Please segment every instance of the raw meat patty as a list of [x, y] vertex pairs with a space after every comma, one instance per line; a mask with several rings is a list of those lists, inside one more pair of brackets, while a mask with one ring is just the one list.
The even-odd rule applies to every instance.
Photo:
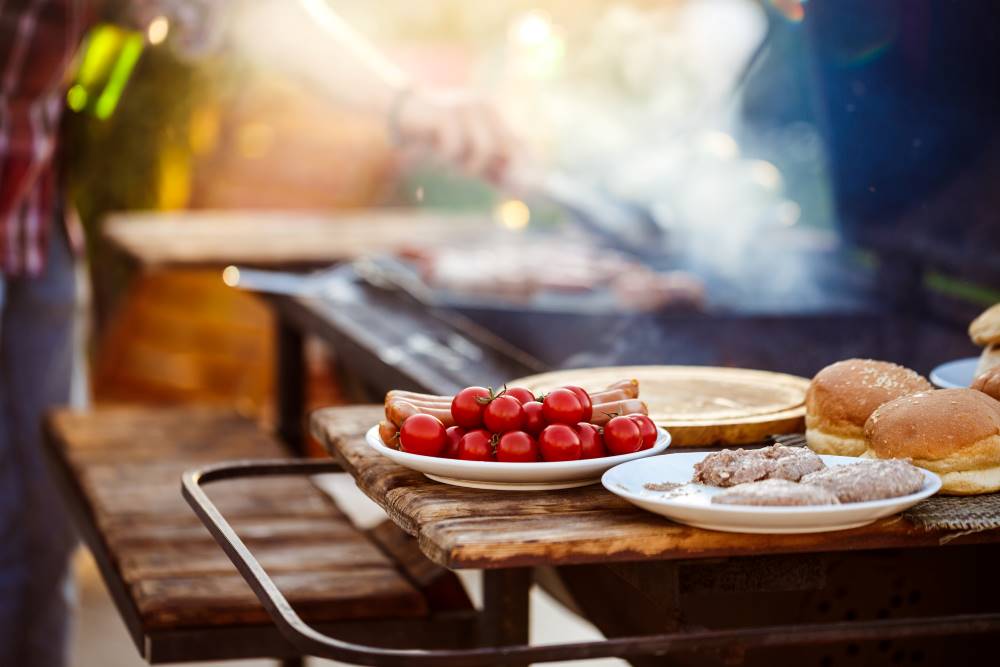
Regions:
[[805, 485], [782, 479], [768, 479], [738, 485], [712, 497], [712, 503], [734, 505], [781, 506], [825, 505], [839, 504], [837, 497], [822, 487]]
[[780, 479], [797, 482], [806, 474], [822, 470], [826, 466], [816, 453], [806, 447], [790, 447], [777, 444], [758, 450], [766, 459], [773, 462], [773, 468], [768, 475], [768, 479]]
[[782, 479], [796, 482], [805, 474], [823, 469], [824, 465], [822, 461], [814, 452], [804, 447], [790, 447], [782, 445], [773, 445], [765, 448], [753, 450], [722, 450], [708, 455], [701, 461], [695, 464], [693, 481], [714, 486], [727, 487], [745, 483], [767, 479]]
[[853, 464], [829, 467], [823, 470], [805, 475], [801, 480], [802, 484], [821, 487], [835, 494], [841, 503], [859, 502], [896, 497], [910, 494], [922, 489], [925, 479], [920, 470], [907, 461], [894, 459], [861, 461]]

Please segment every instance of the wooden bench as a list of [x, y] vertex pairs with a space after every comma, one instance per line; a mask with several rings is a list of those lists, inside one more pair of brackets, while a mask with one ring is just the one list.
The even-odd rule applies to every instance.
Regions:
[[[108, 408], [85, 413], [62, 411], [52, 413], [46, 423], [47, 451], [52, 469], [82, 537], [94, 555], [104, 580], [142, 657], [151, 663], [266, 657], [294, 659], [298, 654], [276, 631], [259, 601], [181, 497], [179, 480], [183, 471], [223, 460], [288, 458], [286, 450], [249, 420], [231, 411], [208, 408]], [[362, 641], [392, 644], [394, 636], [411, 645], [414, 631], [434, 641], [436, 627], [447, 625], [447, 636], [473, 622], [474, 613], [457, 577], [422, 557], [412, 539], [388, 523], [366, 533], [357, 529], [326, 494], [303, 478], [283, 477], [220, 484], [211, 496], [263, 562], [298, 612], [306, 619], [329, 632]]]

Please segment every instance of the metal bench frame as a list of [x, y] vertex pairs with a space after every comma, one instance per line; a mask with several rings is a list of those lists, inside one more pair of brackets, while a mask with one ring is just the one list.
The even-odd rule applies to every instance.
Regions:
[[253, 477], [326, 474], [344, 471], [335, 461], [272, 460], [222, 463], [186, 473], [182, 480], [182, 494], [258, 597], [280, 632], [301, 654], [363, 665], [388, 666], [491, 666], [501, 664], [523, 664], [595, 658], [646, 655], [660, 656], [679, 652], [702, 651], [738, 654], [746, 649], [843, 643], [850, 641], [866, 641], [1000, 633], [1000, 614], [992, 613], [714, 630], [696, 629], [665, 634], [626, 637], [595, 641], [545, 645], [518, 645], [436, 650], [388, 648], [355, 643], [334, 637], [304, 622], [293, 609], [261, 565], [209, 498], [202, 487], [219, 481]]

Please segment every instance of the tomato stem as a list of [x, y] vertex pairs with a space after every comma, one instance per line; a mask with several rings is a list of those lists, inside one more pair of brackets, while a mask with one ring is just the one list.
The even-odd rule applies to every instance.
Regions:
[[497, 398], [507, 393], [507, 385], [505, 383], [502, 390], [498, 392], [494, 387], [488, 387], [489, 397], [476, 397], [475, 401], [481, 405], [487, 405]]

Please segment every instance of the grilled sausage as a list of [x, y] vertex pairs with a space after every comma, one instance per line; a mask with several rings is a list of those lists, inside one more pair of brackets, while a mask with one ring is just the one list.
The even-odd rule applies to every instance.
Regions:
[[404, 421], [411, 416], [418, 414], [428, 414], [437, 418], [443, 423], [446, 428], [454, 425], [454, 420], [450, 411], [450, 407], [444, 407], [440, 408], [427, 406], [417, 406], [407, 401], [397, 399], [390, 402], [386, 405], [386, 413], [387, 419], [398, 427], [401, 427]]
[[606, 390], [592, 394], [590, 396], [592, 402], [595, 406], [599, 404], [616, 402], [636, 398], [627, 391], [622, 389], [615, 389], [613, 390]]
[[379, 423], [379, 434], [383, 443], [390, 447], [394, 447], [398, 446], [397, 440], [398, 432], [396, 425], [389, 421], [384, 420]]
[[[639, 383], [637, 379], [624, 379], [611, 384], [603, 391], [614, 391], [619, 390], [625, 392], [628, 398], [638, 398], [639, 394]], [[604, 392], [598, 392], [599, 394]]]
[[593, 414], [591, 422], [597, 425], [604, 425], [614, 416], [634, 414], [648, 414], [648, 409], [646, 405], [643, 401], [636, 399], [629, 399], [625, 400], [598, 404], [593, 405]]
[[387, 404], [392, 401], [397, 399], [406, 401], [415, 404], [445, 404], [450, 405], [454, 397], [419, 393], [401, 390], [391, 390], [386, 394], [385, 401]]

